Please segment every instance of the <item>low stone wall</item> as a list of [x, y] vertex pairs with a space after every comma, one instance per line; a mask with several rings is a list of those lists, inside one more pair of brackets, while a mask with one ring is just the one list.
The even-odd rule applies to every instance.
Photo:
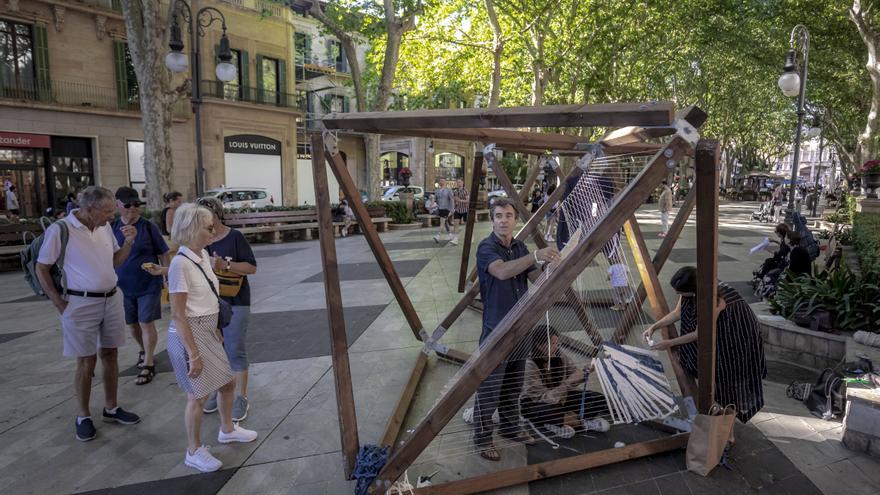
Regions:
[[822, 369], [836, 366], [846, 355], [846, 336], [820, 332], [816, 332], [800, 327], [778, 315], [767, 314], [765, 303], [756, 303], [752, 306], [758, 316], [760, 330], [764, 341], [765, 359], [786, 362], [815, 369]]

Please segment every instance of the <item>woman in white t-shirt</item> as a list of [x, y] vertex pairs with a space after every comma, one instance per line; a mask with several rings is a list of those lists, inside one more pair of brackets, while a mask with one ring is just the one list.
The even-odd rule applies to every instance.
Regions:
[[217, 391], [221, 425], [217, 440], [222, 443], [251, 442], [257, 438], [257, 432], [242, 428], [231, 422], [234, 390], [233, 377], [218, 328], [219, 305], [216, 290], [218, 283], [210, 264], [210, 259], [205, 247], [211, 243], [213, 232], [213, 215], [208, 209], [192, 204], [185, 204], [177, 209], [170, 237], [181, 246], [168, 267], [169, 292], [171, 296], [172, 316], [167, 342], [168, 353], [179, 385], [187, 394], [185, 417], [188, 446], [184, 464], [206, 473], [218, 470], [222, 465], [201, 442], [200, 429], [204, 402], [210, 393]]
[[613, 298], [614, 304], [609, 308], [616, 311], [622, 311], [633, 298], [633, 293], [629, 285], [629, 270], [626, 264], [621, 261], [619, 255], [615, 254], [609, 258], [608, 280], [610, 280], [613, 292]]

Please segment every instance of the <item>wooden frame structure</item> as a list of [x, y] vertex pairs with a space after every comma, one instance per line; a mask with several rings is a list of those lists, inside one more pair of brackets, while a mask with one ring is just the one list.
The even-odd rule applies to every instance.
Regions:
[[[416, 339], [425, 342], [379, 444], [391, 447], [393, 452], [371, 487], [371, 493], [380, 493], [397, 480], [536, 322], [601, 250], [611, 236], [625, 227], [642, 280], [632, 312], [639, 310], [646, 296], [655, 315], [668, 311], [657, 276], [696, 202], [698, 227], [697, 258], [700, 282], [697, 298], [699, 324], [699, 366], [702, 379], [697, 397], [701, 411], [707, 411], [713, 401], [715, 327], [714, 322], [717, 264], [717, 197], [719, 148], [717, 141], [698, 141], [696, 130], [705, 120], [706, 114], [692, 106], [675, 120], [670, 102], [637, 104], [583, 105], [343, 114], [323, 118], [325, 128], [475, 140], [475, 136], [498, 142], [501, 148], [530, 152], [562, 148], [576, 152], [580, 143], [570, 136], [503, 130], [496, 127], [601, 126], [631, 126], [628, 131], [617, 132], [607, 148], [619, 152], [623, 148], [657, 151], [639, 175], [617, 195], [606, 213], [586, 234], [570, 255], [561, 261], [553, 277], [497, 328], [478, 358], [468, 361], [468, 354], [439, 346], [438, 341], [480, 290], [476, 281], [431, 335], [424, 329], [332, 140], [318, 134], [312, 137], [313, 163], [331, 337], [331, 347], [346, 475], [350, 475], [359, 446], [346, 343], [325, 165], [325, 158], [349, 201], [366, 239]], [[418, 489], [416, 493], [463, 494], [495, 489], [684, 447], [689, 435], [680, 432], [669, 437], [633, 444], [621, 449], [602, 450]], [[674, 165], [696, 154], [696, 184], [652, 261], [633, 215]], [[405, 440], [398, 445], [397, 439], [431, 351], [464, 364], [458, 382], [445, 393]], [[564, 188], [560, 187], [536, 213], [530, 216], [500, 166], [494, 170], [525, 224], [515, 236], [521, 240], [533, 234], [549, 207], [561, 198]], [[639, 142], [648, 127], [650, 137], [673, 135], [664, 146]], [[632, 326], [629, 315], [615, 330], [614, 336], [626, 335]], [[694, 395], [693, 383], [675, 372], [684, 393]], [[545, 241], [539, 234], [534, 241], [542, 247]], [[461, 287], [466, 269], [464, 264], [459, 279]], [[492, 162], [495, 156], [477, 158]]]

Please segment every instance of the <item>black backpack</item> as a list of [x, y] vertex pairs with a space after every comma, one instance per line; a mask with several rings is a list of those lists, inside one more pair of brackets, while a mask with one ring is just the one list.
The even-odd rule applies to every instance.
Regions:
[[846, 390], [844, 376], [840, 373], [830, 368], [826, 368], [821, 374], [811, 391], [804, 400], [804, 403], [813, 415], [822, 419], [829, 420], [835, 417], [839, 417], [843, 415], [845, 411], [846, 398]]

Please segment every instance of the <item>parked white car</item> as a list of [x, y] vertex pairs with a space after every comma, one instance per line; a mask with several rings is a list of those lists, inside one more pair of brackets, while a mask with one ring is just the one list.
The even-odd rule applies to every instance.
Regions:
[[[382, 201], [399, 201], [399, 193], [405, 189], [406, 186], [396, 185], [388, 187], [383, 190], [383, 194], [381, 198]], [[409, 186], [410, 193], [413, 193], [413, 198], [414, 202], [424, 202], [424, 190], [422, 187], [414, 186]]]
[[210, 196], [217, 197], [224, 205], [224, 209], [255, 208], [260, 208], [274, 205], [274, 198], [267, 193], [265, 188], [247, 187], [225, 187], [206, 191], [204, 196]]
[[[506, 198], [508, 193], [502, 188], [501, 188], [488, 192], [487, 197], [488, 204], [491, 208], [491, 206], [497, 198]], [[514, 188], [518, 193], [521, 192], [523, 185], [521, 184], [514, 184]]]

